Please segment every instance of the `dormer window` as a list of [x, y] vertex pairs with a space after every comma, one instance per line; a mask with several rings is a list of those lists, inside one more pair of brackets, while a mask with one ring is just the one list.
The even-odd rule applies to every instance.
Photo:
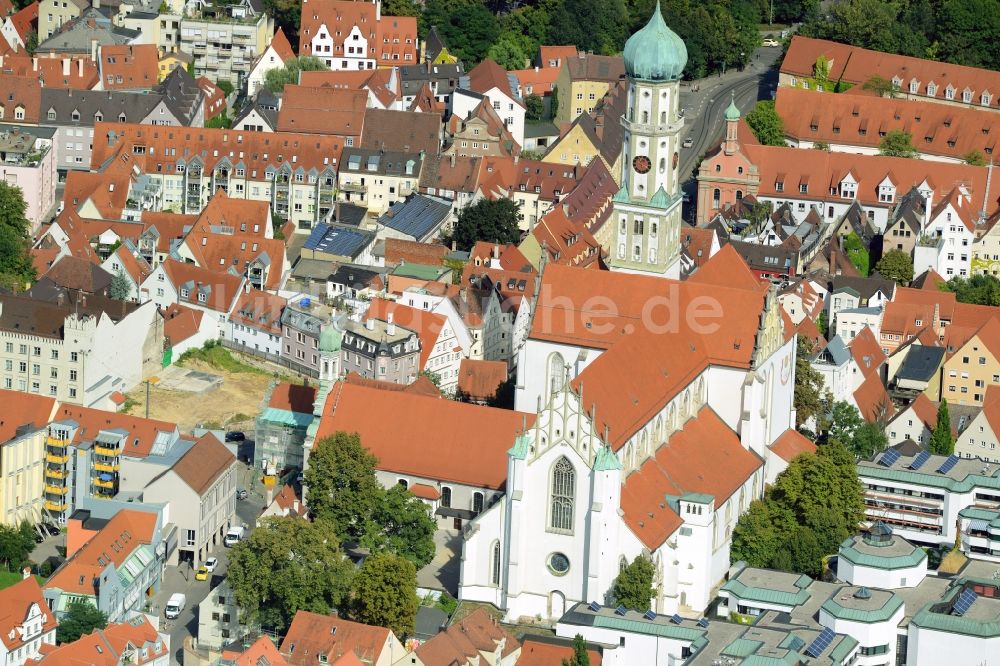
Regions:
[[189, 298], [190, 293], [189, 289], [186, 288], [182, 288], [180, 293], [182, 298]]
[[969, 89], [964, 89], [962, 98], [964, 103], [972, 103], [972, 91]]
[[989, 106], [991, 102], [991, 95], [987, 92], [983, 92], [980, 97], [980, 104], [983, 106]]
[[956, 90], [950, 83], [945, 90], [945, 98], [948, 100], [954, 100]]
[[775, 191], [778, 192], [783, 192], [783, 181], [776, 181], [775, 186]]
[[203, 291], [198, 294], [198, 300], [201, 304], [206, 302], [206, 295]]
[[915, 79], [911, 79], [909, 86], [909, 92], [912, 94], [916, 94], [919, 89], [919, 82]]

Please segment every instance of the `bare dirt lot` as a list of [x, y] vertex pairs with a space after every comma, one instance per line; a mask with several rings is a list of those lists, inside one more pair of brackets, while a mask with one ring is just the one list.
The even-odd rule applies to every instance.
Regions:
[[[150, 404], [149, 417], [178, 424], [182, 432], [190, 432], [195, 426], [220, 427], [238, 423], [244, 425], [259, 413], [262, 400], [274, 377], [267, 373], [231, 371], [195, 359], [183, 361], [182, 369], [221, 377], [222, 382], [203, 391], [188, 391], [162, 388], [152, 381], [150, 388]], [[145, 384], [141, 384], [127, 396], [130, 406], [129, 413], [144, 416], [146, 395]], [[170, 386], [184, 384], [176, 378], [177, 370], [172, 366], [164, 370], [171, 374]]]

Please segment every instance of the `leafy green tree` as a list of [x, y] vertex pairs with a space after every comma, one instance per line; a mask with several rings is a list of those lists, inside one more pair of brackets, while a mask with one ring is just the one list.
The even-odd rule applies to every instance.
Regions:
[[885, 253], [876, 265], [876, 270], [883, 276], [889, 279], [895, 280], [899, 285], [904, 286], [912, 281], [914, 276], [914, 267], [912, 257], [907, 253], [898, 249], [892, 249]]
[[757, 139], [762, 145], [782, 146], [786, 145], [782, 118], [776, 113], [774, 101], [764, 100], [758, 102], [746, 117], [746, 121]]
[[115, 300], [124, 301], [130, 298], [132, 290], [132, 283], [127, 275], [123, 271], [119, 270], [112, 276], [112, 280], [109, 287], [109, 297]]
[[403, 638], [413, 633], [419, 600], [416, 594], [416, 570], [412, 562], [404, 558], [386, 553], [377, 553], [368, 557], [354, 578], [352, 593], [351, 616], [357, 621], [372, 625], [388, 627], [396, 636]]
[[1000, 279], [994, 276], [985, 274], [978, 274], [966, 279], [956, 277], [951, 279], [945, 284], [940, 286], [943, 290], [954, 292], [958, 301], [962, 303], [996, 306], [1000, 306]]
[[951, 430], [949, 413], [946, 400], [943, 398], [938, 407], [937, 422], [929, 440], [929, 448], [932, 453], [943, 455], [950, 455], [954, 453], [954, 441]]
[[544, 115], [544, 102], [540, 96], [532, 94], [527, 96], [525, 99], [526, 113], [526, 118], [530, 120], [541, 120]]
[[830, 144], [826, 142], [822, 141], [816, 141], [813, 145], [813, 149], [829, 152], [830, 150]]
[[287, 627], [298, 610], [327, 614], [340, 606], [349, 595], [354, 567], [343, 554], [337, 542], [329, 538], [330, 526], [321, 521], [315, 523], [292, 517], [271, 517], [230, 551], [227, 577], [239, 605], [248, 620], [281, 630]]
[[939, 28], [937, 35], [940, 46], [940, 57], [946, 61], [973, 67], [996, 69], [1000, 58], [1000, 49], [997, 45], [997, 41], [1000, 36], [1000, 19], [995, 2], [988, 0], [943, 0], [938, 13]]
[[497, 42], [490, 46], [487, 52], [487, 57], [493, 60], [505, 70], [519, 70], [524, 68], [527, 63], [528, 57], [522, 50], [517, 41], [509, 36], [505, 35], [499, 38]]
[[232, 121], [229, 117], [227, 112], [223, 111], [222, 113], [214, 117], [205, 123], [205, 128], [223, 128], [227, 129], [232, 127]]
[[562, 660], [562, 666], [591, 666], [591, 663], [585, 639], [581, 634], [576, 634], [572, 643], [573, 654], [571, 658]]
[[743, 561], [752, 567], [765, 568], [773, 565], [776, 554], [783, 549], [791, 532], [796, 526], [794, 516], [786, 509], [777, 503], [766, 499], [752, 501], [746, 512], [740, 518], [732, 533], [731, 558], [732, 562]]
[[645, 557], [640, 555], [620, 571], [612, 587], [612, 593], [617, 603], [629, 608], [644, 612], [650, 608], [650, 600], [654, 594], [653, 581], [655, 570], [652, 561]]
[[314, 519], [328, 521], [339, 545], [351, 540], [358, 542], [371, 530], [369, 523], [382, 498], [383, 490], [376, 478], [374, 471], [377, 459], [362, 445], [359, 435], [340, 432], [318, 441], [309, 458], [309, 467], [304, 474], [306, 489], [306, 502]]
[[863, 276], [868, 276], [870, 269], [870, 254], [868, 249], [864, 244], [856, 232], [852, 231], [842, 240], [842, 247], [845, 253], [858, 271]]
[[422, 10], [420, 6], [412, 0], [384, 0], [382, 7], [382, 14], [388, 16], [406, 16], [419, 17]]
[[216, 82], [217, 87], [222, 90], [227, 98], [232, 95], [235, 89], [232, 83], [227, 80], [223, 79]]
[[820, 313], [815, 323], [819, 331], [825, 338], [829, 338], [829, 326], [828, 317], [826, 309], [823, 309]]
[[497, 40], [500, 30], [497, 18], [487, 7], [478, 0], [427, 0], [422, 17], [421, 32], [425, 34], [430, 25], [435, 26], [452, 54], [462, 60], [468, 70], [485, 58], [489, 49]]
[[796, 411], [797, 426], [804, 424], [815, 418], [819, 421], [823, 415], [823, 391], [824, 383], [821, 374], [813, 368], [810, 363], [813, 354], [810, 341], [803, 337], [798, 337], [795, 364], [794, 404]]
[[819, 17], [802, 28], [802, 32], [808, 36], [831, 39], [879, 51], [894, 52], [900, 40], [893, 31], [893, 26], [899, 15], [899, 3], [880, 0], [845, 0], [830, 5], [826, 16]]
[[33, 56], [37, 50], [38, 44], [39, 42], [37, 32], [32, 28], [28, 33], [25, 42], [25, 49], [28, 54], [29, 55]]
[[986, 159], [983, 153], [978, 150], [972, 150], [962, 156], [963, 162], [969, 165], [976, 166], [986, 166]]
[[30, 523], [23, 521], [17, 526], [7, 525], [0, 525], [0, 561], [7, 570], [19, 572], [28, 563], [28, 559], [36, 544], [34, 539], [35, 533]]
[[470, 250], [478, 240], [502, 244], [519, 242], [521, 234], [519, 227], [520, 213], [518, 206], [513, 200], [504, 198], [493, 200], [481, 199], [474, 204], [463, 209], [456, 222], [451, 237], [459, 250]]
[[894, 83], [878, 75], [873, 75], [866, 80], [862, 85], [863, 89], [873, 92], [879, 96], [892, 98], [898, 96], [899, 88]]
[[31, 243], [29, 233], [31, 224], [26, 215], [27, 206], [20, 188], [0, 181], [0, 285], [20, 290], [25, 288], [26, 284], [33, 282], [36, 275], [30, 252]]
[[294, 51], [298, 53], [300, 23], [301, 19], [301, 2], [297, 0], [264, 0], [265, 13], [274, 18], [275, 28], [280, 28], [288, 39]]
[[107, 625], [107, 616], [92, 604], [86, 601], [74, 601], [69, 603], [66, 612], [59, 622], [56, 633], [56, 638], [59, 645], [73, 642], [97, 629], [104, 629]]
[[832, 406], [829, 429], [827, 433], [828, 439], [837, 441], [848, 446], [852, 442], [858, 431], [865, 422], [857, 408], [853, 405], [845, 401], [837, 401]]
[[799, 526], [793, 533], [786, 545], [790, 556], [791, 570], [797, 573], [802, 573], [815, 578], [820, 578], [823, 569], [822, 560], [827, 553], [821, 545], [814, 531], [806, 526]]
[[620, 52], [629, 34], [629, 16], [624, 0], [554, 0], [548, 31], [548, 43], [557, 44], [572, 44], [583, 50], [608, 55]]
[[883, 428], [877, 423], [865, 422], [858, 430], [850, 443], [844, 443], [855, 455], [862, 459], [871, 459], [878, 453], [885, 450], [889, 444]]
[[368, 522], [369, 530], [362, 540], [362, 544], [374, 552], [387, 551], [398, 555], [410, 561], [418, 568], [425, 566], [433, 559], [435, 552], [434, 536], [436, 525], [426, 504], [411, 494], [401, 486], [397, 485], [385, 492]]
[[558, 87], [554, 85], [550, 94], [550, 105], [549, 112], [551, 117], [554, 118], [556, 117], [559, 106], [559, 96]]
[[900, 130], [890, 130], [881, 140], [879, 146], [879, 154], [886, 156], [906, 158], [913, 158], [917, 156], [917, 151], [913, 145], [912, 140], [912, 134]]
[[285, 86], [291, 84], [297, 84], [299, 80], [299, 72], [304, 71], [324, 71], [328, 69], [324, 61], [312, 56], [302, 56], [285, 62], [284, 67], [268, 70], [265, 75], [265, 85], [271, 92], [278, 93], [282, 92]]

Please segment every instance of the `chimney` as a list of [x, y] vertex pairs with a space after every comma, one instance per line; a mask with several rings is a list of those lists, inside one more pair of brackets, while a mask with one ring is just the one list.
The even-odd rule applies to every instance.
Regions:
[[31, 567], [27, 566], [22, 569], [22, 579], [26, 579], [30, 577], [31, 575]]
[[68, 77], [70, 74], [70, 67], [71, 63], [69, 58], [64, 58], [62, 61], [62, 73], [64, 77]]
[[375, 325], [374, 319], [370, 318], [366, 320], [365, 325], [366, 330], [370, 331], [374, 331]]
[[[91, 46], [91, 60], [98, 63], [98, 42], [96, 38], [92, 38], [90, 46]], [[95, 7], [97, 6], [95, 3]]]
[[33, 56], [32, 61], [32, 70], [36, 72], [38, 71], [38, 58]]
[[923, 223], [923, 231], [928, 227], [931, 220], [931, 212], [932, 204], [933, 192], [930, 192], [925, 199], [925, 211]]
[[292, 508], [293, 512], [297, 514], [299, 513], [300, 501], [296, 498], [293, 502]]
[[456, 161], [456, 156], [454, 152], [452, 152], [450, 156], [450, 165], [451, 167], [455, 167]]
[[84, 63], [82, 58], [77, 60], [78, 66], [78, 75], [81, 79], [83, 76], [83, 67]]

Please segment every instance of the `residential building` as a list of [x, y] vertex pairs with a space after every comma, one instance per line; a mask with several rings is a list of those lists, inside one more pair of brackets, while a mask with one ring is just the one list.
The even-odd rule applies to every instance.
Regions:
[[[156, 306], [150, 303], [138, 305], [111, 300], [97, 295], [88, 296], [57, 289], [49, 301], [39, 290], [30, 290], [22, 295], [0, 294], [0, 361], [3, 365], [2, 388], [50, 396], [67, 403], [88, 406], [110, 406], [110, 396], [116, 391], [128, 391], [146, 376], [145, 369], [158, 361], [162, 351], [162, 329], [157, 323]], [[25, 332], [24, 321], [33, 321], [33, 331]]]
[[369, 318], [362, 324], [348, 320], [344, 325], [341, 352], [342, 373], [356, 372], [363, 377], [401, 384], [409, 384], [415, 381], [421, 369], [421, 338], [413, 331], [396, 325], [391, 314], [387, 314], [385, 321]]
[[164, 354], [164, 362], [169, 363], [180, 359], [188, 349], [202, 349], [207, 343], [218, 341], [218, 327], [216, 322], [205, 316], [205, 312], [178, 304], [174, 304], [160, 310], [163, 321], [165, 349]]
[[407, 654], [405, 647], [390, 629], [368, 625], [343, 619], [335, 615], [322, 615], [305, 611], [297, 611], [279, 648], [281, 654], [288, 664], [296, 666], [311, 666], [316, 663], [337, 664], [344, 655], [353, 655], [359, 662], [376, 666], [393, 666]]
[[58, 180], [56, 172], [56, 158], [53, 148], [55, 131], [46, 128], [21, 126], [6, 126], [0, 133], [0, 178], [9, 185], [16, 186], [21, 190], [26, 204], [25, 217], [31, 224], [30, 233], [34, 233], [56, 210], [55, 191]]
[[235, 87], [240, 88], [249, 76], [254, 62], [267, 48], [274, 33], [274, 21], [266, 12], [253, 10], [250, 2], [228, 6], [223, 4], [203, 6], [199, 12], [181, 17], [179, 49], [193, 55], [194, 61], [194, 76], [199, 77], [204, 76], [216, 82], [227, 81]]
[[520, 153], [520, 147], [508, 130], [488, 99], [484, 99], [472, 109], [465, 118], [455, 114], [450, 117], [446, 125], [447, 144], [444, 154], [455, 153], [460, 156], [512, 156]]
[[[45, 583], [43, 591], [48, 606], [59, 618], [64, 616], [70, 603], [86, 601], [105, 614], [110, 622], [117, 622], [133, 611], [142, 609], [148, 594], [159, 590], [166, 553], [164, 527], [159, 513], [121, 508], [110, 520], [102, 521], [96, 532], [85, 535], [88, 540], [78, 549], [68, 553], [68, 558]], [[67, 539], [72, 540], [74, 530], [85, 529], [70, 523]]]
[[[219, 650], [247, 635], [248, 629], [246, 624], [240, 622], [240, 609], [227, 577], [223, 579], [198, 605], [198, 622], [197, 645], [200, 649]], [[276, 662], [270, 662], [273, 666], [277, 666]]]
[[[416, 333], [420, 340], [419, 348], [418, 373], [427, 373], [438, 377], [437, 387], [446, 394], [452, 394], [456, 391], [462, 354], [457, 337], [448, 319], [442, 315], [417, 309], [386, 299], [374, 299], [364, 317], [365, 322], [372, 319], [385, 324], [392, 322], [399, 327]], [[355, 370], [364, 376], [368, 376], [357, 367], [349, 368], [345, 365], [345, 371]], [[345, 338], [345, 354], [350, 352]], [[378, 375], [377, 379], [393, 380]]]
[[270, 42], [253, 64], [246, 81], [247, 85], [247, 94], [253, 96], [264, 86], [267, 72], [276, 69], [281, 69], [290, 60], [296, 57], [289, 42], [282, 29], [279, 27]]
[[98, 8], [88, 4], [81, 9], [79, 15], [65, 23], [59, 30], [38, 43], [37, 52], [50, 54], [90, 56], [96, 62], [99, 50], [105, 46], [132, 44], [138, 44], [142, 38], [141, 33], [118, 25]]
[[300, 85], [311, 88], [338, 88], [365, 91], [368, 96], [367, 104], [369, 108], [385, 110], [403, 110], [407, 107], [401, 101], [401, 88], [399, 67], [370, 70], [317, 70], [301, 73], [299, 80]]
[[439, 151], [442, 139], [442, 123], [440, 114], [409, 111], [400, 111], [370, 107], [365, 111], [364, 126], [361, 148], [412, 153], [423, 151], [425, 156], [436, 155]]
[[578, 116], [563, 135], [550, 145], [542, 161], [573, 166], [577, 164], [589, 165], [598, 156], [613, 175], [621, 172], [621, 159], [623, 152], [623, 127], [619, 119], [624, 114], [628, 99], [627, 93], [628, 85], [626, 81], [621, 80], [611, 86], [608, 92], [597, 103], [591, 113]]
[[265, 499], [265, 503], [273, 494], [273, 499], [269, 502], [257, 520], [258, 528], [267, 518], [278, 517], [288, 517], [305, 519], [308, 515], [308, 509], [291, 484], [285, 484], [276, 494], [269, 490]]
[[621, 57], [596, 55], [591, 53], [578, 52], [564, 57], [554, 85], [558, 90], [559, 102], [555, 119], [555, 123], [571, 123], [581, 115], [589, 114], [604, 96], [626, 73], [627, 68]]
[[485, 404], [496, 399], [501, 387], [508, 379], [508, 369], [507, 364], [501, 361], [488, 361], [463, 358], [460, 363], [457, 385], [455, 392], [464, 399], [479, 404]]
[[163, 80], [172, 72], [176, 69], [182, 69], [186, 71], [193, 63], [193, 56], [186, 52], [177, 50], [164, 53], [158, 60], [158, 72], [159, 80]]
[[362, 89], [324, 86], [286, 85], [282, 92], [281, 102], [277, 118], [277, 131], [288, 131], [336, 136], [342, 139], [346, 146], [358, 146], [361, 142], [364, 116], [369, 94], [367, 90]]
[[419, 51], [417, 35], [417, 22], [415, 17], [393, 16], [381, 16], [381, 0], [355, 2], [347, 0], [303, 0], [300, 36], [300, 55], [320, 57], [331, 70], [354, 70], [417, 64]]
[[40, 0], [38, 7], [38, 22], [37, 35], [40, 43], [56, 32], [66, 23], [79, 16], [84, 9], [91, 5], [85, 0], [75, 0], [65, 3], [55, 0]]
[[287, 301], [284, 297], [251, 288], [247, 285], [234, 307], [229, 318], [231, 329], [227, 336], [238, 349], [244, 349], [251, 353], [258, 353], [265, 356], [276, 357], [281, 356], [281, 315]]
[[41, 659], [42, 655], [55, 647], [57, 619], [48, 607], [36, 578], [30, 575], [25, 575], [24, 579], [0, 591], [0, 607], [4, 608], [3, 634], [0, 638], [0, 663], [4, 666], [22, 666], [29, 661]]
[[909, 439], [924, 448], [928, 445], [931, 434], [937, 423], [937, 406], [932, 403], [925, 394], [921, 393], [907, 406], [899, 410], [896, 415], [885, 427], [885, 433], [890, 445], [896, 445]]
[[[308, 429], [313, 420], [313, 409], [317, 393], [315, 387], [282, 382], [271, 386], [262, 403], [262, 409], [255, 422], [255, 442], [253, 466], [258, 469], [285, 469], [292, 468], [303, 469], [303, 447]], [[340, 376], [339, 370], [335, 370], [332, 375]]]
[[[955, 455], [965, 458], [977, 458], [987, 462], [1000, 463], [1000, 452], [996, 449], [1000, 441], [1000, 384], [990, 384], [986, 389], [982, 409], [960, 433], [955, 441]], [[936, 423], [936, 412], [934, 418], [928, 425], [932, 428]]]
[[487, 58], [466, 74], [461, 76], [458, 88], [453, 92], [451, 112], [461, 118], [466, 118], [486, 99], [500, 118], [518, 146], [524, 144], [524, 131], [525, 109], [523, 101], [517, 92], [518, 86], [517, 79], [492, 60]]
[[[361, 265], [373, 265], [373, 249], [376, 242], [376, 233], [345, 224], [328, 224], [320, 221], [312, 230], [302, 249], [300, 257], [309, 260], [320, 262], [334, 262]], [[367, 217], [367, 209], [363, 207], [362, 212]]]
[[5, 39], [12, 50], [18, 51], [26, 46], [29, 35], [37, 27], [39, 16], [39, 4], [33, 2], [14, 12], [12, 4], [10, 8], [13, 13], [7, 14], [0, 13], [1, 20], [0, 25], [0, 35]]
[[100, 76], [99, 90], [126, 90], [149, 91], [159, 82], [159, 57], [157, 45], [148, 43], [146, 44], [114, 44], [101, 47], [98, 60]]
[[44, 511], [45, 478], [44, 472], [48, 423], [53, 419], [57, 406], [55, 399], [11, 391], [0, 391], [0, 397], [9, 416], [0, 425], [0, 515], [0, 523], [15, 527], [25, 520], [32, 524], [42, 522]]
[[941, 396], [951, 404], [972, 405], [982, 405], [988, 386], [1000, 384], [1000, 325], [1000, 321], [991, 317], [945, 360], [942, 372]]
[[394, 662], [397, 665], [413, 663], [422, 666], [430, 666], [440, 664], [454, 664], [463, 666], [482, 663], [498, 666], [513, 666], [521, 662], [522, 647], [515, 637], [492, 617], [487, 610], [479, 608], [420, 645], [404, 659]]
[[281, 315], [282, 335], [282, 358], [291, 363], [293, 368], [302, 373], [318, 377], [320, 369], [320, 351], [321, 333], [335, 327], [333, 323], [334, 312], [330, 307], [314, 302], [311, 297], [302, 297], [295, 301], [289, 301]]
[[222, 339], [232, 332], [229, 318], [246, 285], [246, 279], [231, 273], [204, 268], [174, 259], [169, 258], [153, 270], [140, 287], [141, 298], [145, 304], [152, 303], [157, 308], [162, 309], [178, 303], [202, 312], [208, 319], [217, 339]]
[[163, 206], [184, 213], [200, 213], [212, 195], [222, 188], [231, 198], [267, 201], [274, 213], [286, 218], [304, 231], [321, 219], [317, 200], [332, 195], [342, 144], [337, 138], [303, 134], [246, 132], [222, 129], [151, 128], [147, 125], [98, 124], [94, 132], [103, 139], [94, 143], [93, 164], [102, 164], [121, 155], [132, 155], [138, 172], [148, 175], [159, 185], [163, 195]]
[[345, 148], [342, 155], [341, 166], [338, 175], [339, 199], [367, 207], [369, 216], [377, 218], [385, 213], [394, 203], [404, 200], [416, 191], [418, 186], [423, 159], [423, 153], [401, 152], [375, 149]]
[[120, 666], [123, 662], [139, 666], [168, 666], [171, 660], [170, 633], [158, 630], [146, 615], [139, 613], [117, 623], [112, 623], [103, 629], [97, 629], [73, 642], [65, 643], [44, 653], [32, 666], [66, 666], [76, 663], [83, 656], [91, 666]]
[[412, 193], [403, 200], [395, 202], [378, 220], [378, 236], [386, 242], [393, 240], [411, 241], [415, 243], [430, 243], [441, 236], [452, 216], [453, 208], [451, 201], [435, 196]]
[[425, 94], [429, 91], [434, 100], [449, 110], [452, 108], [452, 96], [465, 72], [463, 64], [459, 62], [451, 63], [428, 63], [416, 65], [404, 65], [399, 68], [402, 102], [403, 107], [409, 109], [421, 91]]

